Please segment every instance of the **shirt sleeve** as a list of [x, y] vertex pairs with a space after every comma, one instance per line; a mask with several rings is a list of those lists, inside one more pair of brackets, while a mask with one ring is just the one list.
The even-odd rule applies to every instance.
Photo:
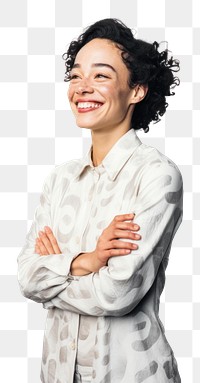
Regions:
[[130, 254], [123, 256], [111, 257], [108, 262], [108, 266], [102, 267], [98, 273], [94, 273], [84, 276], [71, 278], [69, 285], [50, 301], [43, 302], [43, 307], [47, 309], [54, 307], [67, 310], [81, 314], [97, 316], [122, 316], [133, 310], [151, 288], [159, 271], [161, 276], [160, 284], [164, 287], [164, 271], [168, 262], [168, 258], [173, 238], [182, 220], [183, 212], [183, 186], [181, 173], [175, 165], [167, 164], [162, 164], [154, 168], [150, 166], [145, 169], [145, 174], [142, 179], [136, 200], [132, 209], [135, 213], [134, 221], [140, 226], [140, 232], [142, 239], [137, 242], [139, 246], [137, 250], [133, 250]]
[[51, 299], [65, 289], [69, 285], [70, 277], [68, 278], [71, 262], [78, 254], [73, 253], [63, 254], [51, 254], [47, 256], [41, 256], [35, 252], [35, 247], [36, 239], [40, 230], [44, 230], [44, 226], [50, 226], [52, 229], [51, 206], [51, 200], [52, 192], [55, 188], [56, 180], [57, 176], [56, 172], [56, 168], [54, 168], [45, 179], [43, 187], [43, 191], [40, 196], [40, 202], [36, 209], [33, 222], [29, 232], [26, 236], [26, 242], [17, 258], [18, 268], [18, 280], [21, 292], [24, 296], [37, 302], [42, 302]]

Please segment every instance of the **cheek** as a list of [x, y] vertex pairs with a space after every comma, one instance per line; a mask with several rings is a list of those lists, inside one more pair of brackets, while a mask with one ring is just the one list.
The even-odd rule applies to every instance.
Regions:
[[74, 93], [74, 87], [71, 85], [70, 84], [67, 92], [67, 96], [69, 101], [72, 102], [73, 97]]
[[117, 82], [113, 82], [112, 84], [102, 84], [98, 89], [105, 97], [106, 99], [110, 99], [111, 101], [115, 101], [115, 103], [120, 103], [120, 104], [125, 102], [126, 104], [127, 97], [129, 93], [126, 84]]
[[117, 90], [117, 86], [112, 84], [113, 85], [109, 84], [111, 85], [103, 85], [99, 88], [99, 92], [105, 97], [105, 99], [109, 100], [110, 99], [112, 101], [116, 101], [119, 97], [119, 91]]

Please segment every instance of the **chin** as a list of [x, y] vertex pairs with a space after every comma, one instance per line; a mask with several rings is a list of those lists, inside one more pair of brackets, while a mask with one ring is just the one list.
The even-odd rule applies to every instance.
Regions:
[[79, 125], [77, 124], [78, 127], [82, 129], [87, 129], [92, 130], [92, 127], [87, 126], [83, 125]]
[[81, 128], [89, 129], [91, 130], [97, 128], [97, 125], [93, 125], [95, 124], [90, 121], [86, 121], [88, 122], [81, 121], [78, 119], [76, 119], [76, 125]]
[[79, 123], [81, 122], [76, 121], [76, 124], [79, 128], [84, 129], [90, 129], [90, 131], [93, 127], [93, 125], [84, 123]]

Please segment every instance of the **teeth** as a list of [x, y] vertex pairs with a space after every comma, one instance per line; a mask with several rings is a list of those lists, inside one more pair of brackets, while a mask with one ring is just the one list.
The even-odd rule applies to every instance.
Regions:
[[78, 103], [77, 107], [80, 108], [84, 108], [82, 109], [89, 108], [97, 108], [101, 106], [101, 105], [100, 103], [84, 102], [78, 102]]

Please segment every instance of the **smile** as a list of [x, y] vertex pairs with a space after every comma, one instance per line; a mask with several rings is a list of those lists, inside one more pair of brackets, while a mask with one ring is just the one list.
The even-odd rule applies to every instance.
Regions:
[[102, 103], [96, 102], [78, 102], [77, 104], [77, 108], [79, 112], [86, 112], [91, 111], [97, 109], [103, 105]]

